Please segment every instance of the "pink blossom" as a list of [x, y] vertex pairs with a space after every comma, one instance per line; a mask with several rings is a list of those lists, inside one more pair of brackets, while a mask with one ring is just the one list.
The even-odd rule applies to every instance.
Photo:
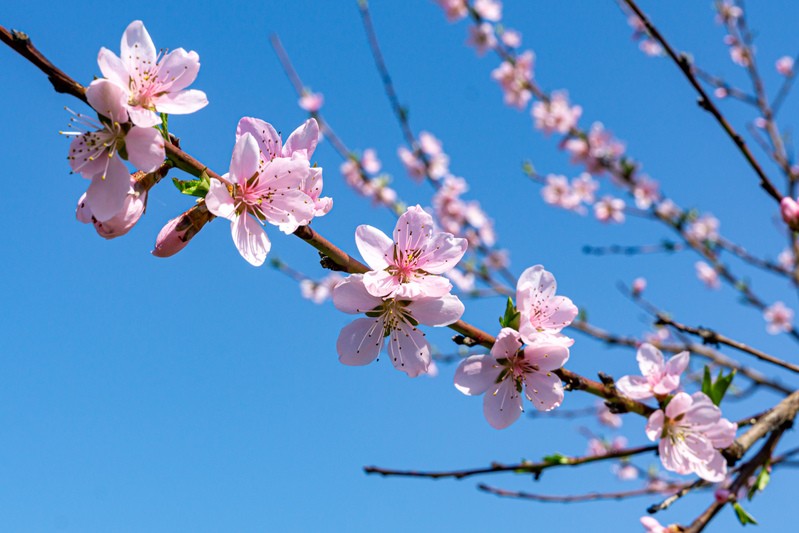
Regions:
[[562, 143], [562, 147], [571, 154], [573, 162], [585, 164], [589, 173], [600, 174], [616, 164], [625, 152], [625, 145], [619, 141], [600, 123], [594, 123], [585, 138], [579, 137], [571, 138]]
[[476, 26], [469, 26], [469, 36], [466, 42], [467, 45], [474, 47], [478, 56], [483, 56], [488, 51], [496, 47], [497, 43], [493, 25], [486, 22], [484, 22]]
[[728, 90], [724, 87], [717, 87], [714, 91], [714, 95], [719, 99], [723, 99], [729, 96], [729, 94]]
[[780, 210], [783, 220], [791, 229], [796, 231], [799, 230], [799, 203], [791, 197], [786, 196], [781, 199], [780, 206]]
[[308, 162], [301, 188], [303, 192], [313, 200], [314, 217], [322, 216], [329, 212], [332, 207], [333, 201], [328, 197], [320, 197], [323, 185], [322, 168], [310, 165], [310, 161], [319, 141], [320, 134], [319, 125], [314, 118], [308, 119], [291, 133], [284, 144], [280, 135], [271, 124], [259, 119], [250, 117], [243, 117], [237, 125], [237, 140], [243, 135], [247, 133], [251, 134], [258, 144], [261, 155], [259, 162], [259, 169], [263, 170], [266, 165], [279, 158], [291, 158], [296, 154]]
[[280, 157], [264, 161], [256, 138], [248, 131], [239, 136], [230, 162], [229, 186], [216, 179], [211, 179], [209, 192], [206, 197], [206, 204], [210, 212], [217, 216], [230, 220], [233, 240], [242, 257], [254, 266], [262, 265], [272, 245], [261, 225], [267, 222], [276, 225], [287, 234], [294, 232], [299, 226], [309, 223], [314, 215], [314, 201], [302, 189], [309, 176], [309, 162], [299, 151], [290, 158]]
[[426, 157], [427, 161], [427, 173], [430, 178], [437, 180], [449, 174], [449, 156], [443, 150], [441, 141], [428, 132], [422, 131], [419, 136], [419, 147]]
[[638, 277], [633, 280], [631, 287], [633, 295], [639, 296], [645, 289], [647, 285], [646, 279], [642, 277]]
[[83, 223], [92, 223], [98, 235], [106, 239], [112, 239], [126, 234], [138, 221], [146, 209], [148, 188], [129, 175], [128, 191], [124, 197], [122, 205], [111, 217], [101, 221], [94, 213], [94, 205], [87, 192], [80, 197], [76, 211], [76, 219]]
[[778, 73], [784, 76], [789, 77], [793, 75], [794, 61], [793, 57], [787, 56], [783, 56], [777, 60], [775, 66]]
[[466, 202], [459, 196], [468, 190], [467, 182], [462, 178], [448, 175], [441, 180], [440, 185], [432, 200], [433, 207], [438, 224], [444, 231], [467, 238], [470, 244], [476, 246], [483, 244], [490, 247], [495, 244], [495, 236], [493, 228], [493, 222], [484, 212], [477, 201]]
[[516, 305], [520, 315], [520, 323], [519, 332], [526, 343], [534, 345], [538, 337], [547, 337], [549, 341], [553, 339], [570, 347], [574, 341], [560, 334], [562, 329], [572, 323], [578, 313], [578, 309], [568, 297], [556, 296], [557, 284], [553, 274], [545, 270], [542, 265], [536, 265], [525, 270], [519, 278], [517, 284]]
[[766, 129], [767, 125], [767, 120], [763, 117], [756, 117], [753, 121], [754, 126], [760, 129]]
[[128, 195], [130, 174], [116, 151], [124, 149], [130, 161], [139, 171], [150, 172], [162, 165], [165, 156], [163, 139], [159, 131], [153, 128], [133, 126], [126, 132], [122, 125], [128, 122], [129, 115], [125, 105], [125, 97], [123, 90], [107, 80], [94, 80], [86, 90], [87, 101], [98, 113], [109, 120], [105, 122], [96, 121], [83, 114], [75, 114], [74, 120], [85, 130], [61, 133], [76, 137], [71, 141], [68, 158], [71, 169], [92, 180], [86, 195], [92, 206], [93, 216], [100, 221], [107, 221], [121, 211]]
[[736, 38], [731, 35], [725, 35], [724, 41], [729, 47], [730, 56], [733, 62], [738, 65], [744, 67], [748, 67], [751, 63], [751, 59], [748, 51]]
[[506, 29], [502, 32], [501, 39], [505, 46], [515, 49], [521, 46], [522, 38], [521, 34], [517, 31], [512, 29]]
[[414, 154], [414, 153], [403, 146], [398, 148], [397, 153], [409, 176], [418, 181], [420, 181], [426, 176], [426, 167], [423, 161]]
[[640, 517], [640, 521], [644, 528], [645, 533], [671, 533], [671, 528], [662, 526], [655, 517], [648, 516]]
[[380, 172], [382, 166], [381, 162], [377, 157], [376, 151], [370, 148], [363, 151], [361, 159], [361, 164], [364, 170], [368, 173], [374, 175]]
[[474, 273], [470, 272], [462, 272], [457, 269], [452, 269], [444, 274], [459, 290], [467, 293], [475, 290], [475, 281], [476, 281]]
[[321, 304], [332, 296], [332, 292], [336, 285], [345, 278], [337, 272], [330, 272], [327, 276], [318, 282], [310, 279], [305, 279], [300, 281], [299, 285], [302, 296], [316, 304]]
[[163, 258], [173, 256], [187, 246], [188, 242], [200, 231], [205, 224], [214, 218], [204, 203], [199, 203], [194, 206], [179, 216], [172, 219], [162, 228], [157, 237], [155, 247], [151, 252], [154, 256]]
[[687, 367], [689, 362], [689, 352], [685, 351], [678, 353], [665, 362], [662, 353], [654, 346], [648, 343], [643, 343], [637, 351], [637, 359], [642, 376], [625, 376], [616, 381], [616, 387], [624, 395], [635, 400], [644, 400], [654, 396], [662, 397], [679, 388], [681, 375]]
[[321, 109], [324, 103], [324, 95], [321, 93], [316, 93], [308, 91], [304, 91], [298, 101], [298, 104], [300, 108], [310, 113], [316, 113]]
[[706, 241], [711, 242], [717, 241], [719, 237], [718, 231], [720, 224], [719, 220], [710, 214], [704, 214], [696, 220], [686, 229], [685, 234], [686, 238], [695, 242], [701, 243]]
[[616, 476], [619, 480], [626, 481], [637, 479], [639, 476], [639, 471], [637, 467], [631, 464], [627, 463], [620, 462], [612, 465], [611, 470]]
[[560, 207], [569, 210], [574, 210], [580, 206], [580, 197], [571, 187], [567, 178], [561, 175], [548, 175], [546, 178], [546, 184], [541, 190], [541, 194], [545, 202], [548, 204]]
[[696, 273], [699, 280], [711, 289], [718, 289], [720, 285], [718, 274], [714, 268], [702, 261], [698, 261], [695, 265]]
[[657, 410], [649, 417], [646, 428], [646, 434], [651, 441], [659, 440], [659, 455], [664, 468], [682, 475], [693, 473], [708, 481], [717, 482], [724, 480], [727, 470], [726, 461], [719, 451], [731, 445], [735, 438], [737, 425], [721, 417], [721, 412], [703, 392], [697, 392], [690, 396], [686, 393], [680, 392], [673, 397], [664, 410]]
[[780, 301], [777, 301], [763, 311], [763, 316], [767, 323], [767, 332], [773, 335], [783, 332], [787, 332], [792, 330], [793, 326], [792, 322], [794, 317], [794, 312]]
[[571, 131], [576, 125], [582, 113], [582, 106], [570, 106], [567, 93], [563, 91], [554, 91], [548, 102], [539, 101], [534, 104], [532, 110], [532, 115], [535, 120], [535, 127], [546, 134], [550, 134], [554, 132], [565, 134]]
[[517, 420], [523, 410], [521, 390], [538, 411], [549, 411], [561, 405], [564, 395], [562, 382], [554, 372], [565, 364], [569, 357], [569, 349], [561, 344], [545, 341], [522, 348], [522, 336], [512, 328], [502, 328], [489, 354], [470, 356], [459, 365], [454, 378], [455, 388], [467, 395], [484, 395], [483, 410], [486, 419], [494, 429], [504, 429]]
[[639, 49], [645, 54], [651, 57], [659, 56], [663, 54], [663, 49], [661, 45], [655, 40], [648, 37], [643, 39], [639, 43]]
[[533, 52], [529, 50], [517, 56], [514, 62], [508, 61], [503, 61], [500, 66], [493, 70], [491, 75], [493, 79], [499, 82], [504, 94], [504, 100], [506, 104], [521, 109], [525, 107], [532, 96], [530, 89], [533, 75], [532, 71], [534, 60], [534, 56]]
[[666, 327], [656, 327], [655, 331], [645, 333], [643, 337], [646, 342], [653, 344], [662, 343], [672, 338], [672, 335], [670, 329]]
[[155, 126], [161, 122], [156, 113], [185, 114], [194, 112], [206, 106], [208, 102], [204, 91], [184, 89], [195, 80], [200, 66], [198, 54], [194, 51], [186, 52], [182, 47], [163, 55], [158, 54], [149, 34], [141, 21], [133, 21], [126, 29], [121, 40], [121, 53], [119, 57], [106, 48], [101, 48], [97, 58], [102, 75], [124, 92], [124, 104], [133, 123], [138, 126], [146, 127]]
[[446, 17], [449, 22], [455, 22], [466, 17], [468, 14], [468, 9], [467, 0], [435, 0], [444, 11]]
[[793, 251], [789, 248], [785, 248], [778, 256], [777, 261], [780, 266], [787, 271], [793, 271], [795, 267], [795, 259]]
[[333, 290], [333, 302], [337, 309], [350, 314], [366, 313], [367, 317], [357, 319], [342, 329], [337, 342], [338, 359], [345, 365], [358, 366], [366, 365], [376, 359], [385, 344], [385, 338], [388, 337], [388, 353], [394, 367], [413, 377], [426, 373], [431, 362], [430, 346], [423, 333], [415, 325], [444, 326], [457, 322], [465, 308], [457, 297], [449, 294], [439, 298], [422, 298], [412, 301], [380, 298], [370, 294], [364, 284], [363, 275], [355, 274], [340, 282]]
[[605, 196], [594, 204], [594, 213], [597, 220], [604, 223], [613, 222], [620, 223], [624, 222], [625, 218], [624, 212], [625, 204], [623, 200], [609, 196]]
[[363, 258], [372, 270], [363, 275], [363, 282], [368, 292], [374, 296], [387, 298], [392, 297], [412, 300], [424, 297], [440, 297], [449, 293], [452, 287], [451, 283], [441, 275], [454, 268], [466, 252], [467, 244], [465, 239], [455, 237], [450, 233], [434, 231], [433, 218], [418, 205], [410, 207], [398, 220], [393, 235], [393, 241], [381, 231], [369, 225], [361, 225], [356, 230], [356, 244]]
[[607, 448], [605, 443], [601, 439], [595, 438], [590, 438], [587, 445], [586, 455], [595, 456], [602, 456], [607, 454]]
[[660, 196], [659, 189], [659, 183], [649, 177], [644, 175], [637, 178], [634, 185], [633, 192], [636, 206], [640, 209], [648, 209], [653, 203], [657, 202]]
[[498, 22], [501, 18], [502, 14], [502, 3], [498, 0], [475, 0], [473, 6], [476, 13], [483, 19], [494, 22]]
[[587, 173], [582, 173], [581, 175], [572, 179], [571, 186], [574, 193], [582, 203], [591, 204], [595, 201], [595, 194], [599, 187], [599, 183], [591, 177], [591, 175]]
[[623, 423], [622, 417], [612, 412], [604, 402], [601, 401], [596, 403], [596, 415], [599, 423], [605, 426], [613, 428], [620, 428]]
[[655, 212], [660, 216], [665, 219], [669, 220], [673, 220], [681, 215], [683, 213], [680, 209], [672, 200], [668, 199], [664, 199], [658, 203], [655, 208]]
[[725, 23], [734, 22], [738, 19], [743, 16], [743, 9], [729, 0], [722, 0], [721, 2], [717, 2], [716, 5], [718, 14], [716, 19], [717, 23]]

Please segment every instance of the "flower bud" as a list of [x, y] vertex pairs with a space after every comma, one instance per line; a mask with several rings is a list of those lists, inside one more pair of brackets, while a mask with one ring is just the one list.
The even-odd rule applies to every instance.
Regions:
[[780, 203], [780, 210], [784, 221], [792, 230], [799, 230], [799, 203], [791, 197], [784, 197]]
[[181, 251], [206, 223], [213, 219], [214, 215], [209, 212], [204, 202], [200, 202], [179, 216], [171, 220], [162, 228], [157, 237], [155, 246], [151, 253], [157, 257], [169, 257]]

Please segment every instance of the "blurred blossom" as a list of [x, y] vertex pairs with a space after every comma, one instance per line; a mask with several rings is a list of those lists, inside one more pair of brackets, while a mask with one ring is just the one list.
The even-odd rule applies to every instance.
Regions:
[[345, 278], [337, 272], [331, 272], [319, 282], [309, 279], [302, 280], [299, 284], [302, 296], [316, 304], [320, 304], [332, 297], [332, 292], [335, 286]]
[[775, 66], [778, 73], [784, 76], [788, 77], [793, 75], [794, 59], [789, 56], [783, 56], [777, 60]]
[[485, 22], [475, 26], [469, 26], [469, 36], [466, 42], [467, 45], [474, 47], [478, 56], [483, 56], [488, 51], [496, 47], [497, 41], [494, 32], [494, 27], [489, 23]]
[[718, 274], [714, 268], [702, 261], [695, 262], [696, 273], [699, 280], [711, 289], [718, 289], [720, 285]]
[[787, 332], [792, 330], [793, 326], [792, 322], [794, 317], [794, 312], [780, 301], [777, 301], [763, 311], [763, 316], [767, 323], [767, 332], [773, 335], [783, 332]]
[[605, 223], [611, 222], [622, 223], [625, 219], [624, 212], [625, 204], [623, 200], [609, 196], [606, 196], [594, 204], [594, 214], [598, 221]]
[[305, 91], [299, 99], [298, 104], [300, 108], [310, 113], [315, 113], [320, 110], [324, 102], [324, 97], [322, 93], [315, 93]]

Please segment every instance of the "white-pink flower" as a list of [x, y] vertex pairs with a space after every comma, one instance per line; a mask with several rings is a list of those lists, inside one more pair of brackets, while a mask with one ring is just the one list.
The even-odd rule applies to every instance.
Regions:
[[656, 180], [644, 175], [636, 178], [633, 191], [636, 206], [640, 209], [648, 209], [653, 203], [657, 202], [660, 196], [659, 189], [659, 184]]
[[572, 179], [571, 184], [572, 189], [582, 203], [591, 204], [595, 201], [595, 194], [599, 187], [599, 183], [588, 173], [582, 173], [581, 175]]
[[261, 225], [267, 222], [276, 225], [285, 233], [292, 233], [301, 225], [309, 223], [313, 217], [315, 209], [313, 199], [301, 189], [309, 176], [309, 162], [301, 153], [294, 153], [291, 158], [279, 157], [264, 162], [257, 140], [248, 132], [238, 137], [232, 156], [228, 175], [229, 185], [212, 178], [209, 191], [205, 198], [208, 209], [213, 214], [230, 220], [233, 240], [242, 257], [254, 266], [262, 265], [272, 245]]
[[714, 268], [702, 261], [695, 262], [696, 273], [699, 280], [711, 289], [718, 289], [720, 286], [720, 282], [718, 274]]
[[549, 411], [561, 405], [564, 395], [562, 381], [553, 373], [565, 364], [569, 357], [569, 349], [562, 344], [546, 341], [522, 347], [522, 336], [512, 328], [502, 328], [489, 354], [471, 356], [461, 363], [455, 373], [454, 382], [456, 389], [467, 395], [484, 395], [483, 409], [486, 420], [496, 429], [504, 429], [518, 419], [523, 410], [522, 392], [538, 411]]
[[455, 22], [467, 16], [468, 14], [468, 9], [467, 0], [434, 0], [444, 11], [446, 17], [449, 22]]
[[525, 270], [519, 278], [517, 283], [516, 306], [520, 314], [520, 321], [519, 332], [526, 343], [534, 345], [541, 336], [568, 346], [573, 345], [573, 340], [559, 333], [562, 329], [572, 323], [578, 313], [578, 309], [568, 297], [556, 296], [557, 284], [553, 274], [545, 270], [542, 265], [536, 265]]
[[690, 240], [701, 243], [706, 241], [710, 242], [714, 242], [718, 240], [719, 236], [718, 230], [721, 222], [711, 214], [704, 214], [691, 223], [685, 232], [686, 237]]
[[596, 414], [598, 422], [603, 425], [613, 428], [620, 428], [623, 423], [622, 417], [620, 415], [613, 413], [603, 401], [601, 401], [596, 403]]
[[333, 302], [337, 309], [350, 314], [366, 313], [367, 317], [357, 319], [342, 329], [337, 341], [338, 358], [344, 365], [359, 366], [368, 364], [377, 358], [388, 336], [388, 353], [394, 366], [412, 377], [427, 373], [431, 361], [430, 347], [423, 332], [418, 329], [417, 324], [432, 326], [445, 326], [455, 322], [463, 315], [464, 307], [457, 297], [449, 294], [438, 298], [423, 298], [412, 301], [375, 297], [368, 292], [364, 284], [363, 275], [355, 274], [346, 278], [333, 288]]
[[324, 97], [322, 93], [316, 93], [308, 91], [304, 91], [298, 101], [298, 104], [300, 108], [310, 113], [315, 113], [320, 110], [324, 103]]
[[505, 103], [520, 109], [524, 108], [532, 96], [530, 89], [533, 76], [532, 72], [535, 55], [529, 50], [517, 56], [514, 62], [508, 61], [503, 61], [500, 66], [493, 70], [491, 74], [492, 78], [498, 82], [503, 90]]
[[644, 516], [639, 519], [641, 523], [644, 528], [644, 533], [671, 533], [671, 528], [662, 526], [656, 518], [649, 516]]
[[466, 42], [467, 45], [474, 47], [478, 56], [483, 56], [488, 51], [496, 47], [497, 43], [493, 25], [486, 22], [484, 22], [476, 26], [469, 26], [469, 36]]
[[680, 391], [671, 400], [664, 410], [657, 410], [649, 417], [646, 428], [646, 434], [651, 441], [659, 441], [659, 455], [664, 468], [682, 475], [693, 473], [708, 481], [717, 482], [724, 480], [727, 470], [726, 461], [719, 451], [731, 445], [736, 437], [737, 425], [721, 417], [721, 411], [703, 392], [697, 392], [692, 395]]
[[74, 120], [85, 130], [76, 132], [61, 132], [66, 135], [76, 136], [71, 142], [68, 158], [71, 169], [92, 180], [87, 192], [87, 198], [92, 207], [92, 215], [101, 222], [107, 221], [122, 210], [130, 189], [130, 174], [116, 151], [124, 149], [130, 162], [139, 170], [150, 173], [163, 163], [165, 155], [163, 138], [158, 130], [153, 128], [133, 126], [126, 132], [122, 125], [128, 122], [129, 116], [123, 90], [107, 80], [94, 80], [86, 90], [87, 101], [101, 116], [108, 118], [106, 122], [96, 121], [83, 114], [75, 114]]
[[448, 279], [441, 276], [455, 267], [466, 251], [468, 245], [465, 239], [455, 237], [450, 233], [435, 231], [432, 217], [418, 205], [410, 207], [397, 221], [393, 235], [393, 240], [378, 229], [368, 225], [361, 225], [356, 230], [356, 244], [363, 258], [372, 270], [364, 274], [363, 282], [369, 293], [377, 297], [407, 299], [444, 296], [450, 292], [452, 286]]
[[793, 57], [787, 56], [783, 56], [777, 60], [775, 66], [778, 73], [784, 76], [788, 77], [793, 75], [794, 61]]
[[93, 205], [86, 192], [80, 197], [76, 211], [76, 219], [83, 223], [92, 223], [98, 235], [106, 239], [112, 239], [126, 234], [138, 221], [146, 209], [147, 197], [148, 190], [129, 174], [128, 191], [124, 198], [121, 208], [111, 217], [101, 222], [94, 213]]
[[302, 296], [316, 304], [320, 304], [324, 302], [332, 296], [332, 292], [336, 285], [345, 278], [337, 272], [330, 272], [327, 276], [318, 282], [311, 279], [305, 279], [300, 281], [299, 285]]
[[121, 40], [121, 53], [119, 57], [106, 48], [101, 48], [98, 57], [98, 63], [103, 76], [120, 88], [125, 94], [125, 106], [134, 125], [146, 127], [158, 125], [161, 121], [156, 112], [172, 114], [186, 114], [194, 112], [206, 106], [208, 102], [204, 91], [186, 89], [196, 78], [200, 66], [198, 54], [193, 51], [187, 52], [181, 47], [163, 55], [158, 54], [149, 34], [141, 21], [132, 22], [126, 29]]
[[572, 189], [567, 178], [561, 175], [548, 175], [546, 178], [546, 184], [541, 190], [542, 197], [547, 204], [560, 207], [569, 210], [575, 210], [581, 205], [581, 197]]
[[582, 113], [582, 106], [572, 106], [569, 104], [568, 95], [565, 91], [554, 91], [548, 102], [540, 101], [536, 102], [532, 108], [532, 115], [535, 121], [535, 127], [548, 135], [555, 132], [562, 134], [569, 133], [576, 125]]
[[763, 311], [763, 316], [767, 323], [767, 332], [774, 335], [783, 332], [791, 331], [793, 327], [794, 312], [780, 301], [777, 301]]
[[624, 376], [616, 382], [617, 389], [624, 395], [632, 399], [641, 400], [650, 398], [654, 396], [664, 396], [679, 388], [681, 375], [685, 370], [689, 362], [689, 352], [685, 351], [678, 353], [665, 362], [663, 355], [656, 347], [648, 343], [644, 343], [638, 348], [637, 359], [642, 376]]
[[332, 207], [333, 201], [328, 197], [320, 197], [323, 185], [322, 168], [310, 165], [311, 158], [317, 146], [320, 135], [320, 130], [317, 121], [313, 118], [308, 119], [291, 133], [284, 144], [280, 135], [271, 124], [260, 119], [249, 117], [243, 117], [237, 125], [237, 140], [246, 133], [251, 134], [258, 143], [261, 154], [259, 165], [261, 169], [270, 162], [278, 158], [291, 158], [296, 154], [308, 161], [308, 170], [301, 186], [302, 191], [312, 198], [314, 207], [314, 217], [322, 216], [328, 213]]
[[502, 13], [502, 3], [498, 0], [475, 0], [473, 5], [474, 11], [482, 18], [493, 22], [497, 22], [501, 19]]
[[522, 41], [522, 36], [518, 31], [511, 29], [504, 29], [501, 35], [501, 39], [504, 45], [510, 48], [517, 48], [521, 45]]
[[596, 218], [601, 222], [606, 223], [613, 222], [620, 223], [624, 222], [625, 218], [624, 212], [625, 204], [623, 200], [609, 196], [605, 196], [594, 204], [594, 213]]

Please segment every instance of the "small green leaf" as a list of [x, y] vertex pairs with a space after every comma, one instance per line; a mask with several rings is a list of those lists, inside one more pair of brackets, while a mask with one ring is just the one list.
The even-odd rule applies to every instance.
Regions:
[[509, 296], [506, 304], [506, 308], [503, 316], [500, 317], [499, 320], [501, 327], [509, 327], [518, 330], [519, 326], [520, 313], [516, 309], [512, 299]]
[[754, 517], [744, 510], [742, 506], [737, 502], [733, 503], [733, 508], [740, 523], [743, 525], [751, 524], [756, 525], [758, 524]]
[[203, 171], [198, 180], [178, 180], [177, 178], [173, 178], [173, 182], [176, 187], [181, 193], [192, 196], [203, 198], [207, 195], [210, 187], [210, 179], [207, 173]]
[[770, 481], [770, 473], [769, 464], [765, 463], [761, 469], [753, 485], [750, 489], [748, 493], [748, 499], [751, 500], [755, 493], [764, 491]]
[[712, 380], [709, 367], [705, 365], [701, 391], [708, 396], [714, 404], [719, 406], [730, 386], [737, 371], [733, 370], [726, 377], [721, 370], [716, 379]]
[[550, 455], [543, 457], [543, 462], [550, 464], [568, 464], [570, 460], [568, 457], [563, 455], [559, 453], [555, 453]]
[[703, 377], [701, 391], [708, 396], [712, 398], [712, 380], [709, 366], [706, 365], [704, 368], [704, 372]]

